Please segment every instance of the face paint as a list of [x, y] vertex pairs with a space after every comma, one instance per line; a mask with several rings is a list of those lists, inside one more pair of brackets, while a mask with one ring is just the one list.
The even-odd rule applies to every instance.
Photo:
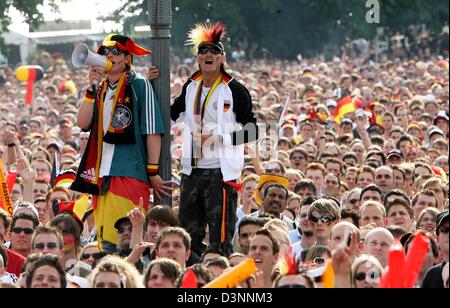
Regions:
[[64, 246], [64, 253], [67, 253], [73, 251], [75, 244], [75, 240], [73, 236], [74, 235], [65, 235], [63, 236]]

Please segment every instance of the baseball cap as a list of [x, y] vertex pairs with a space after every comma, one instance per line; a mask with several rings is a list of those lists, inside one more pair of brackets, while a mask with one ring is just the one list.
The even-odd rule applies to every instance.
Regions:
[[123, 217], [119, 219], [118, 219], [114, 225], [115, 230], [116, 229], [119, 229], [120, 225], [125, 222], [130, 222], [130, 219], [127, 217]]
[[447, 210], [441, 213], [437, 216], [437, 223], [438, 221], [436, 232], [439, 233], [439, 229], [447, 219], [448, 222], [449, 212], [449, 210]]
[[377, 133], [381, 135], [384, 133], [384, 128], [380, 126], [375, 124], [376, 125], [372, 125], [366, 130], [370, 133]]
[[439, 134], [443, 137], [445, 137], [444, 133], [441, 129], [437, 128], [432, 129], [429, 133], [428, 136], [430, 138], [433, 137], [431, 136], [435, 134]]
[[61, 121], [60, 121], [59, 125], [61, 126], [59, 127], [73, 127], [73, 124], [71, 120], [70, 119], [66, 119]]
[[335, 100], [331, 100], [331, 99], [327, 101], [326, 106], [329, 108], [337, 107], [337, 102]]
[[449, 115], [447, 111], [443, 110], [441, 110], [441, 112], [440, 110], [434, 120], [434, 124], [436, 125], [436, 123], [439, 119], [443, 119], [447, 121], [448, 123], [449, 121]]
[[388, 159], [395, 156], [402, 158], [403, 158], [403, 154], [400, 150], [394, 149], [392, 150], [388, 153], [387, 159]]
[[349, 125], [353, 126], [353, 122], [349, 119], [347, 118], [345, 118], [341, 120], [341, 127], [345, 125]]

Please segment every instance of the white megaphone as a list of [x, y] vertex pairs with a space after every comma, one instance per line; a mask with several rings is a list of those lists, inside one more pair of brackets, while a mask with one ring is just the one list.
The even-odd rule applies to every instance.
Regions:
[[97, 54], [90, 51], [86, 44], [79, 44], [74, 50], [72, 54], [72, 63], [74, 67], [79, 68], [86, 65], [89, 66], [102, 67], [107, 73], [112, 67], [112, 62], [105, 57]]

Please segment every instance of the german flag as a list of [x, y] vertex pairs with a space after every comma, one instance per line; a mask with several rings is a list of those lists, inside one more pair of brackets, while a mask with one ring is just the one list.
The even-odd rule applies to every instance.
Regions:
[[98, 196], [94, 196], [93, 202], [94, 214], [96, 224], [98, 232], [98, 241], [100, 246], [102, 241], [106, 241], [113, 244], [116, 244], [118, 239], [118, 235], [114, 225], [120, 218], [126, 217], [128, 212], [139, 206], [139, 200], [141, 196], [144, 201], [144, 210], [148, 210], [150, 196], [148, 184], [131, 178], [119, 177], [113, 177], [110, 184], [110, 188], [106, 195]]
[[351, 96], [346, 96], [338, 102], [337, 106], [334, 112], [333, 117], [338, 124], [342, 123], [341, 122], [341, 120], [346, 114], [357, 111], [356, 110], [355, 103], [354, 104], [353, 100]]
[[369, 105], [369, 108], [368, 108], [371, 114], [370, 123], [372, 125], [377, 125], [381, 127], [383, 127], [383, 121], [381, 116], [377, 116], [374, 110], [376, 106], [384, 106], [380, 103], [378, 102], [374, 102]]
[[231, 107], [231, 103], [227, 101], [225, 101], [224, 106], [224, 112], [228, 112], [229, 111]]

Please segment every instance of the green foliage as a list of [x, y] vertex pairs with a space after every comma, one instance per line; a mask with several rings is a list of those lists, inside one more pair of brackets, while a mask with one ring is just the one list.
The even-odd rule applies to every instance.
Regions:
[[[29, 24], [31, 29], [36, 29], [44, 20], [42, 12], [39, 11], [39, 6], [43, 6], [44, 0], [0, 0], [0, 33], [6, 31], [8, 26], [11, 24], [11, 19], [7, 14], [9, 11], [10, 7], [14, 7], [20, 12], [21, 12], [25, 19], [25, 22]], [[58, 5], [56, 4], [56, 0], [49, 0], [48, 3], [54, 12], [58, 12]], [[69, 0], [60, 0], [60, 2], [66, 2]]]
[[[439, 0], [379, 0], [381, 24], [368, 24], [365, 17], [370, 8], [366, 8], [366, 0], [215, 0], [172, 0], [173, 14], [172, 45], [177, 53], [188, 53], [190, 48], [184, 46], [187, 32], [197, 23], [209, 20], [219, 20], [226, 24], [229, 36], [227, 42], [228, 48], [244, 48], [251, 56], [261, 56], [264, 49], [269, 56], [294, 59], [299, 52], [306, 56], [329, 51], [336, 46], [342, 45], [347, 38], [352, 39], [363, 37], [369, 39], [375, 37], [377, 27], [384, 27], [387, 32], [404, 31], [408, 26], [424, 24], [430, 29], [438, 33], [449, 18], [449, 1]], [[133, 35], [134, 26], [148, 24], [148, 4], [150, 0], [128, 0], [111, 16], [103, 18], [123, 23], [125, 34]], [[42, 21], [42, 15], [37, 8], [44, 0], [0, 0], [0, 32], [11, 22], [5, 15], [6, 10], [12, 5], [22, 12], [32, 27], [36, 28]], [[56, 0], [49, 0], [55, 6]]]
[[[361, 37], [370, 39], [375, 37], [377, 27], [383, 27], [389, 32], [402, 31], [411, 25], [426, 24], [428, 28], [438, 32], [447, 21], [449, 14], [449, 2], [441, 0], [379, 0], [381, 24], [368, 24], [365, 17], [370, 8], [366, 8], [366, 0], [214, 0], [172, 0], [173, 11], [172, 44], [178, 52], [183, 50], [187, 52], [189, 48], [183, 48], [187, 31], [196, 23], [208, 20], [219, 20], [227, 25], [229, 36], [227, 43], [231, 48], [242, 48], [252, 55], [261, 56], [261, 51], [265, 49], [269, 56], [287, 58], [294, 58], [299, 53], [310, 55], [320, 52], [329, 51], [336, 46], [342, 45], [347, 38], [354, 39]], [[125, 30], [128, 34], [135, 24], [146, 24], [148, 19], [147, 12], [148, 0], [130, 0], [114, 13], [112, 19], [119, 21], [124, 21]], [[132, 17], [123, 17], [131, 12], [135, 12]]]

